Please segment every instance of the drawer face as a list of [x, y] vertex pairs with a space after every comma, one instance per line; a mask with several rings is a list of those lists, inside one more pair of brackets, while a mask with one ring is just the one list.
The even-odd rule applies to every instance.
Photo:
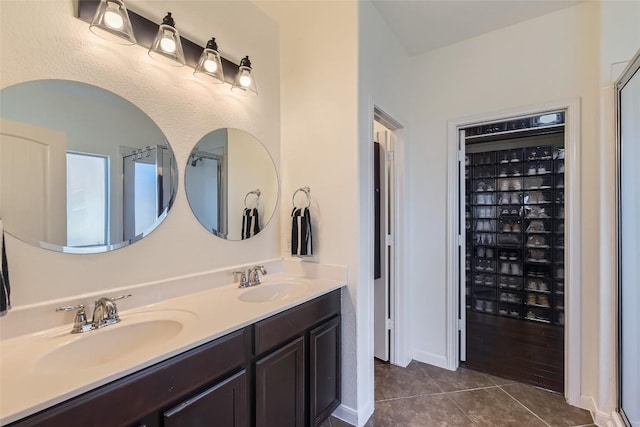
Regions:
[[[87, 420], [92, 420], [93, 427], [108, 427], [132, 425], [144, 414], [148, 414], [181, 398], [187, 398], [191, 391], [210, 383], [234, 370], [245, 366], [248, 362], [246, 336], [249, 329], [245, 328], [128, 376], [15, 423], [12, 427], [22, 426], [85, 427]], [[108, 414], [108, 417], [96, 417], [96, 414]]]
[[299, 306], [290, 309], [286, 311], [259, 322], [255, 324], [255, 354], [259, 355], [267, 351], [276, 347], [294, 337], [300, 335], [306, 330], [335, 315], [340, 313], [341, 307], [341, 290], [338, 289]]

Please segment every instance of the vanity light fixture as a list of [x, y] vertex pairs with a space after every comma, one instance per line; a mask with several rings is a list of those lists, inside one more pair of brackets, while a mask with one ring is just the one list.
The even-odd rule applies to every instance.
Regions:
[[169, 11], [158, 28], [158, 31], [153, 43], [149, 50], [149, 56], [156, 60], [175, 66], [184, 66], [186, 62], [183, 51], [182, 44], [178, 30], [175, 27], [175, 22]]
[[94, 17], [90, 25], [90, 30], [101, 38], [121, 44], [128, 45], [132, 45], [136, 44], [136, 39], [132, 27], [127, 9], [122, 0], [101, 0]]
[[229, 83], [232, 91], [242, 94], [257, 95], [255, 77], [249, 57], [245, 56], [238, 65], [232, 61], [220, 55], [214, 37], [204, 47], [188, 39], [180, 36], [171, 13], [167, 13], [160, 25], [133, 11], [127, 10], [123, 0], [76, 0], [78, 4], [78, 18], [89, 24], [91, 31], [105, 38], [126, 44], [137, 44], [148, 50], [149, 56], [156, 60], [178, 67], [186, 65], [194, 69], [194, 75], [198, 77], [207, 74], [215, 81]]
[[202, 74], [212, 77], [215, 83], [224, 83], [224, 74], [223, 67], [217, 44], [213, 36], [207, 43], [205, 48], [202, 53], [193, 74], [197, 77]]
[[240, 63], [239, 69], [231, 89], [234, 92], [244, 94], [253, 95], [257, 95], [257, 91], [251, 63], [248, 56], [245, 56]]

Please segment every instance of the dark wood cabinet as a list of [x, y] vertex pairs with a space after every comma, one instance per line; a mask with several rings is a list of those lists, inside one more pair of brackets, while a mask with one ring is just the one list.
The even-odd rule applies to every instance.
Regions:
[[214, 425], [218, 427], [248, 427], [247, 377], [246, 370], [240, 372], [191, 398], [163, 414], [163, 427], [187, 427], [203, 425]]
[[287, 345], [260, 359], [256, 363], [256, 427], [305, 427], [305, 347], [304, 337], [300, 337]]
[[336, 290], [159, 363], [15, 422], [9, 427], [88, 427], [208, 427], [297, 427], [316, 426], [323, 422], [340, 403], [340, 359], [341, 349], [340, 330], [341, 290]]
[[319, 425], [339, 406], [341, 399], [341, 380], [340, 376], [341, 354], [341, 326], [340, 317], [337, 316], [309, 332], [309, 401], [310, 425], [315, 426]]

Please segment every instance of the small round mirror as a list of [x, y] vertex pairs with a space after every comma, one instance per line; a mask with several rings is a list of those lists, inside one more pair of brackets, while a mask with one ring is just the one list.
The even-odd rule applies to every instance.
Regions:
[[177, 170], [173, 152], [165, 136], [152, 119], [129, 101], [105, 89], [79, 82], [63, 80], [38, 80], [17, 84], [0, 91], [0, 216], [6, 231], [21, 240], [35, 246], [66, 253], [89, 253], [104, 252], [120, 248], [141, 239], [155, 229], [165, 218], [174, 200], [177, 187]]
[[252, 237], [261, 231], [269, 222], [273, 216], [278, 198], [278, 180], [275, 166], [265, 147], [252, 135], [242, 130], [230, 128], [224, 128], [210, 132], [199, 141], [190, 154], [185, 170], [185, 185], [187, 197], [192, 210], [199, 222], [210, 232], [219, 237], [229, 240], [244, 240]]

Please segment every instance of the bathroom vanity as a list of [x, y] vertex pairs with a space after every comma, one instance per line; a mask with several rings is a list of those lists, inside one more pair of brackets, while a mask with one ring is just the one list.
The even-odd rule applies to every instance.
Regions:
[[[212, 339], [197, 340], [195, 346], [181, 347], [186, 351], [174, 351], [171, 356], [137, 370], [131, 370], [114, 380], [95, 387], [85, 387], [86, 391], [52, 405], [35, 402], [28, 416], [10, 419], [3, 413], [3, 425], [16, 426], [211, 426], [229, 427], [252, 426], [318, 426], [340, 405], [341, 333], [341, 288], [337, 282], [300, 279], [304, 293], [295, 294], [288, 290], [282, 301], [259, 301], [273, 285], [269, 283], [241, 291], [234, 285], [184, 297], [164, 303], [179, 311], [187, 302], [198, 316], [198, 321], [182, 320], [186, 330], [207, 329], [206, 322], [214, 318], [192, 304], [208, 295], [217, 299], [209, 308], [224, 316], [223, 306], [230, 306], [229, 313], [244, 310], [250, 319], [234, 330], [212, 335]], [[91, 374], [93, 367], [88, 361], [87, 366], [61, 373], [72, 381], [77, 377]], [[129, 317], [129, 327], [137, 321], [134, 315], [122, 314], [122, 323], [112, 328], [124, 327]], [[104, 350], [99, 343], [105, 339], [97, 339], [93, 351], [83, 356], [90, 358]], [[43, 382], [51, 381], [53, 372], [39, 375]], [[30, 383], [25, 395], [39, 386]], [[44, 360], [36, 358], [36, 365]], [[13, 357], [9, 349], [8, 360]], [[2, 382], [7, 385], [11, 379]], [[53, 387], [47, 383], [43, 387]]]

